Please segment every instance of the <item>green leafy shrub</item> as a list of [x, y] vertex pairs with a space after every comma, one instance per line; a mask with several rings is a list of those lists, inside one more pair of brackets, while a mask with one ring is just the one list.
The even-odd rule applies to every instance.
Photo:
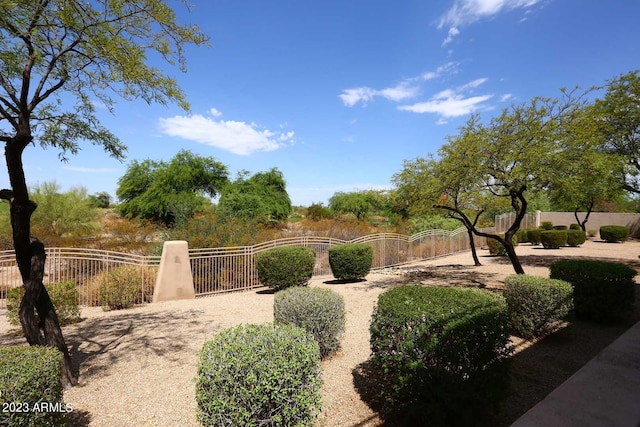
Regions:
[[572, 230], [581, 230], [581, 229], [580, 225], [576, 223], [572, 223], [571, 225], [570, 223], [569, 229]]
[[543, 230], [540, 235], [540, 239], [542, 244], [545, 249], [558, 249], [563, 246], [566, 246], [567, 242], [567, 230]]
[[243, 325], [221, 331], [214, 339], [205, 342], [200, 354], [196, 387], [197, 417], [201, 425], [230, 426], [302, 426], [311, 425], [321, 405], [320, 378], [321, 369], [318, 344], [311, 334], [293, 325], [262, 324], [258, 325]]
[[[491, 255], [504, 256], [506, 255], [506, 248], [498, 241], [494, 239], [487, 238], [487, 245], [489, 249], [489, 252]], [[512, 242], [514, 246], [517, 246], [519, 241], [518, 241], [517, 234], [512, 237]], [[504, 239], [504, 234], [499, 235]]]
[[103, 271], [92, 279], [92, 285], [98, 289], [99, 297], [99, 305], [106, 310], [127, 308], [133, 305], [151, 301], [156, 278], [157, 272], [150, 269], [132, 265], [124, 265], [112, 269]]
[[315, 250], [311, 248], [299, 247], [280, 247], [266, 250], [257, 254], [256, 259], [256, 265], [259, 281], [265, 286], [278, 290], [284, 289], [295, 286], [306, 286], [313, 275], [313, 271], [315, 263]]
[[636, 286], [633, 279], [637, 273], [633, 268], [621, 263], [591, 260], [560, 260], [550, 265], [550, 277], [570, 282], [574, 289], [574, 307], [576, 315], [580, 318], [598, 321], [606, 321], [627, 318], [633, 310], [635, 302], [635, 290]]
[[567, 232], [567, 245], [574, 247], [580, 246], [582, 244], [586, 241], [586, 234], [583, 230], [569, 229]]
[[71, 410], [70, 406], [63, 403], [62, 372], [62, 354], [56, 348], [37, 346], [8, 346], [0, 348], [0, 404], [3, 410], [0, 414], [0, 425], [7, 426], [65, 426], [64, 414]]
[[274, 299], [274, 318], [276, 323], [292, 324], [302, 328], [311, 333], [319, 344], [321, 357], [325, 357], [337, 350], [340, 344], [340, 338], [345, 328], [345, 307], [343, 297], [334, 291], [324, 288], [295, 287], [277, 292]]
[[528, 231], [524, 229], [519, 229], [518, 231], [517, 229], [516, 235], [518, 243], [526, 243], [530, 242], [528, 235]]
[[[74, 323], [80, 321], [79, 296], [75, 282], [69, 281], [65, 282], [46, 284], [45, 287], [55, 308], [58, 319], [61, 326]], [[25, 289], [22, 285], [9, 291], [7, 295], [7, 318], [10, 324], [15, 325], [19, 325], [19, 310], [20, 304], [25, 293]], [[39, 321], [38, 312], [34, 310], [37, 321]]]
[[494, 402], [503, 392], [506, 379], [506, 361], [510, 353], [506, 304], [503, 296], [475, 289], [409, 286], [399, 286], [381, 294], [372, 316], [370, 330], [371, 334], [372, 366], [382, 376], [381, 383], [385, 386], [379, 391], [382, 402], [381, 414], [387, 421], [404, 425], [469, 425], [488, 402]]
[[531, 229], [527, 229], [527, 236], [532, 245], [539, 245], [541, 242], [540, 236], [543, 230], [539, 228], [535, 228]]
[[600, 230], [600, 238], [610, 243], [623, 242], [628, 240], [630, 233], [629, 228], [624, 226], [612, 225], [605, 226], [601, 226], [599, 232]]
[[524, 275], [510, 275], [505, 278], [505, 288], [503, 294], [506, 300], [510, 325], [518, 336], [529, 339], [548, 333], [554, 322], [566, 316], [572, 307], [573, 289], [571, 284], [564, 281], [536, 276]]
[[542, 221], [540, 228], [543, 230], [553, 230], [553, 222], [549, 221]]
[[566, 230], [569, 228], [565, 225], [554, 225], [553, 228], [553, 230]]
[[350, 243], [331, 247], [328, 252], [329, 258], [329, 262], [333, 276], [337, 279], [342, 280], [356, 280], [364, 278], [369, 272], [371, 268], [373, 260], [373, 249], [369, 244]]

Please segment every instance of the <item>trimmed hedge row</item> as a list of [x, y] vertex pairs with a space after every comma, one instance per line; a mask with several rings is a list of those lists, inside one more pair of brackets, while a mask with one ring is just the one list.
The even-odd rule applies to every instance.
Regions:
[[633, 268], [621, 263], [590, 260], [567, 260], [559, 260], [550, 265], [550, 277], [566, 281], [573, 285], [574, 293], [574, 304], [576, 317], [598, 321], [607, 321], [627, 318], [633, 310], [635, 303], [635, 292], [636, 286], [633, 279], [637, 273]]
[[510, 324], [516, 335], [528, 339], [540, 336], [550, 332], [554, 322], [561, 319], [567, 315], [573, 306], [573, 289], [571, 284], [564, 281], [536, 276], [524, 275], [510, 275], [505, 278], [505, 286], [503, 294], [506, 300]]
[[497, 398], [504, 390], [506, 361], [510, 353], [506, 305], [503, 296], [474, 289], [409, 286], [404, 285], [380, 294], [370, 325], [372, 357], [371, 365], [382, 377], [380, 395], [382, 402], [381, 415], [389, 422], [404, 425], [469, 425], [486, 404]]
[[611, 225], [606, 226], [601, 226], [599, 231], [601, 239], [611, 243], [622, 242], [629, 240], [630, 231], [628, 227], [623, 226]]
[[314, 249], [305, 247], [279, 247], [263, 251], [257, 254], [256, 259], [256, 267], [259, 280], [264, 286], [278, 290], [296, 286], [306, 286], [311, 278], [314, 270], [316, 254]]
[[197, 418], [202, 425], [229, 426], [303, 426], [312, 425], [321, 406], [320, 352], [318, 344], [311, 334], [294, 325], [263, 324], [259, 325], [243, 325], [223, 330], [213, 339], [205, 342], [200, 353], [196, 388]]
[[[490, 255], [505, 256], [506, 254], [506, 249], [502, 243], [495, 239], [487, 238], [487, 244], [490, 254]], [[512, 238], [512, 242], [514, 247], [518, 245], [519, 241], [516, 233]], [[504, 234], [501, 234], [500, 237], [504, 238]]]
[[567, 230], [543, 230], [540, 235], [540, 240], [542, 244], [545, 249], [558, 249], [563, 246], [566, 246], [567, 242]]
[[0, 425], [7, 426], [65, 426], [65, 413], [71, 410], [70, 406], [63, 403], [62, 372], [62, 353], [53, 347], [27, 346], [8, 346], [0, 348], [0, 405], [2, 409], [0, 413]]

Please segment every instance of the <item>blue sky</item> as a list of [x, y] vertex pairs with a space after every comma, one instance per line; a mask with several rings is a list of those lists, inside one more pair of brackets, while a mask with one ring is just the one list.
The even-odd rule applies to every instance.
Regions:
[[[390, 188], [391, 175], [401, 170], [403, 161], [434, 152], [476, 111], [486, 120], [511, 104], [524, 102], [535, 96], [557, 96], [559, 87], [602, 85], [607, 80], [640, 67], [640, 3], [635, 0], [401, 0], [325, 0], [321, 1], [285, 0], [194, 0], [191, 14], [175, 0], [180, 22], [197, 23], [211, 38], [211, 48], [189, 48], [187, 74], [167, 66], [166, 71], [177, 78], [192, 106], [191, 116], [175, 106], [149, 106], [142, 102], [119, 101], [114, 115], [100, 111], [100, 120], [130, 148], [123, 164], [108, 157], [100, 148], [85, 144], [82, 152], [62, 164], [53, 150], [43, 151], [38, 144], [25, 150], [24, 167], [30, 185], [54, 180], [65, 190], [73, 186], [84, 186], [91, 193], [106, 191], [115, 196], [116, 185], [131, 160], [169, 160], [182, 148], [226, 163], [232, 175], [243, 169], [253, 173], [276, 167], [283, 172], [292, 201], [296, 206], [327, 201], [335, 192]], [[2, 178], [8, 186], [5, 166]]]

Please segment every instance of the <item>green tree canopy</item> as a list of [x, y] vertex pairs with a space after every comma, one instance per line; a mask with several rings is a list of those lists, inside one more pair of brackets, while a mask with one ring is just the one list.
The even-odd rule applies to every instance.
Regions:
[[610, 80], [606, 87], [607, 91], [603, 99], [596, 100], [593, 110], [597, 123], [598, 135], [602, 137], [605, 147], [609, 152], [620, 156], [622, 163], [617, 175], [624, 189], [640, 195], [640, 72], [636, 70]]
[[[20, 311], [20, 319], [28, 344], [56, 346], [64, 355], [66, 379], [71, 383], [75, 382], [70, 359], [52, 303], [42, 283], [45, 253], [43, 245], [31, 236], [31, 215], [37, 207], [29, 198], [22, 160], [23, 151], [35, 140], [43, 147], [58, 148], [61, 159], [78, 151], [81, 143], [88, 142], [103, 147], [108, 154], [119, 159], [123, 159], [125, 147], [108, 129], [101, 125], [95, 114], [95, 104], [101, 104], [114, 111], [114, 96], [160, 103], [176, 102], [187, 110], [188, 105], [175, 80], [160, 69], [146, 64], [149, 54], [185, 69], [185, 49], [189, 44], [200, 45], [207, 43], [207, 37], [194, 26], [177, 24], [173, 10], [162, 0], [14, 0], [0, 2], [0, 141], [5, 142], [5, 156], [11, 188], [0, 190], [0, 198], [9, 200], [13, 241], [18, 265], [25, 289]], [[35, 319], [34, 307], [41, 320], [39, 324]]]
[[369, 191], [359, 191], [357, 192], [336, 192], [329, 200], [329, 207], [334, 211], [338, 213], [347, 213], [355, 215], [358, 220], [364, 220], [369, 213], [373, 211], [377, 201], [376, 195]]
[[224, 187], [222, 191], [217, 210], [219, 216], [222, 220], [231, 219], [246, 221], [255, 220], [264, 224], [269, 223], [276, 223], [286, 221], [292, 210], [290, 198], [286, 190], [286, 182], [281, 171], [275, 167], [266, 172], [259, 172], [248, 178], [246, 172], [241, 173], [238, 178]]
[[125, 217], [159, 221], [169, 226], [184, 224], [196, 211], [211, 202], [207, 197], [215, 197], [228, 181], [227, 167], [211, 157], [198, 156], [187, 150], [181, 150], [169, 162], [148, 160], [133, 161], [118, 182], [117, 195], [121, 202], [117, 209]]

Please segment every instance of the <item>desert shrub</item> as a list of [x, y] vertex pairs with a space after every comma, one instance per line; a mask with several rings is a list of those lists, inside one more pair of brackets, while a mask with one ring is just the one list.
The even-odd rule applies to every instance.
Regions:
[[569, 246], [576, 247], [582, 244], [586, 241], [586, 234], [583, 230], [569, 229], [567, 232], [567, 245]]
[[[491, 255], [504, 256], [506, 255], [506, 248], [498, 241], [494, 239], [487, 238], [487, 244], [489, 251]], [[517, 235], [513, 235], [512, 242], [514, 246], [517, 246], [519, 241], [518, 240]], [[504, 238], [504, 234], [501, 234], [500, 237]]]
[[545, 249], [558, 249], [563, 246], [566, 246], [567, 242], [567, 230], [543, 230], [540, 235], [540, 239], [542, 244]]
[[64, 414], [72, 409], [63, 403], [62, 372], [62, 354], [56, 348], [39, 346], [8, 346], [0, 348], [0, 404], [2, 408], [0, 415], [0, 425], [7, 426], [65, 426]]
[[437, 229], [442, 230], [453, 231], [461, 227], [462, 223], [458, 219], [449, 218], [439, 215], [427, 215], [423, 216], [417, 216], [409, 219], [409, 232], [411, 235], [419, 233], [423, 231], [435, 230]]
[[408, 425], [469, 425], [477, 414], [490, 402], [494, 402], [503, 392], [506, 379], [506, 361], [510, 353], [506, 303], [502, 296], [477, 289], [407, 286], [400, 286], [385, 292], [379, 296], [370, 324], [372, 357], [371, 362], [373, 369], [381, 375], [381, 414], [387, 421]]
[[295, 286], [306, 286], [313, 275], [313, 271], [315, 264], [315, 250], [311, 248], [299, 247], [280, 247], [266, 250], [257, 254], [256, 259], [256, 265], [259, 281], [265, 286], [278, 290], [284, 289]]
[[274, 299], [274, 318], [276, 323], [292, 324], [302, 328], [311, 333], [319, 344], [321, 357], [325, 357], [339, 349], [341, 335], [345, 328], [345, 307], [343, 297], [334, 291], [324, 288], [295, 287], [277, 292]]
[[528, 235], [528, 231], [524, 229], [519, 229], [518, 231], [517, 229], [516, 235], [518, 243], [526, 243], [530, 242]]
[[503, 294], [506, 300], [510, 325], [517, 335], [527, 339], [540, 336], [549, 332], [554, 322], [566, 316], [572, 307], [573, 289], [571, 284], [564, 281], [536, 276], [524, 275], [511, 275], [505, 278], [505, 288]]
[[364, 278], [369, 272], [371, 268], [373, 260], [373, 248], [367, 244], [351, 243], [330, 247], [328, 251], [329, 262], [333, 276], [337, 279], [344, 280], [356, 280]]
[[99, 304], [104, 310], [128, 308], [133, 305], [151, 301], [157, 273], [153, 270], [132, 265], [123, 265], [112, 269], [104, 271], [93, 277], [90, 285], [98, 289], [99, 299]]
[[313, 221], [317, 221], [323, 219], [330, 219], [334, 217], [334, 215], [330, 208], [326, 207], [321, 203], [313, 203], [308, 207], [306, 217]]
[[576, 315], [580, 318], [598, 321], [606, 321], [627, 318], [633, 310], [635, 302], [635, 290], [636, 286], [633, 279], [637, 273], [633, 268], [621, 263], [591, 260], [561, 260], [550, 264], [550, 277], [570, 282], [574, 289], [574, 307]]
[[[45, 286], [55, 309], [58, 320], [61, 326], [74, 323], [80, 321], [79, 296], [75, 282], [69, 281], [63, 282], [47, 284]], [[19, 325], [19, 307], [25, 292], [24, 286], [20, 286], [9, 291], [7, 298], [7, 318], [10, 324], [15, 325]], [[39, 319], [37, 312], [34, 309], [36, 319]]]
[[542, 221], [540, 227], [543, 230], [552, 230], [553, 228], [553, 222], [549, 221]]
[[576, 223], [572, 223], [571, 225], [570, 223], [569, 229], [572, 230], [581, 230], [581, 229], [580, 225]]
[[543, 230], [539, 228], [535, 228], [531, 229], [527, 229], [527, 236], [532, 245], [538, 245], [541, 243], [540, 236]]
[[311, 425], [321, 405], [320, 389], [321, 385], [320, 375], [321, 371], [318, 344], [311, 334], [293, 325], [262, 324], [258, 325], [243, 325], [221, 331], [214, 339], [205, 342], [200, 354], [196, 386], [197, 418], [202, 425], [228, 426], [302, 426]]
[[600, 230], [600, 238], [610, 243], [621, 242], [628, 240], [630, 233], [629, 228], [624, 226], [612, 225], [605, 226], [601, 226], [599, 232]]

